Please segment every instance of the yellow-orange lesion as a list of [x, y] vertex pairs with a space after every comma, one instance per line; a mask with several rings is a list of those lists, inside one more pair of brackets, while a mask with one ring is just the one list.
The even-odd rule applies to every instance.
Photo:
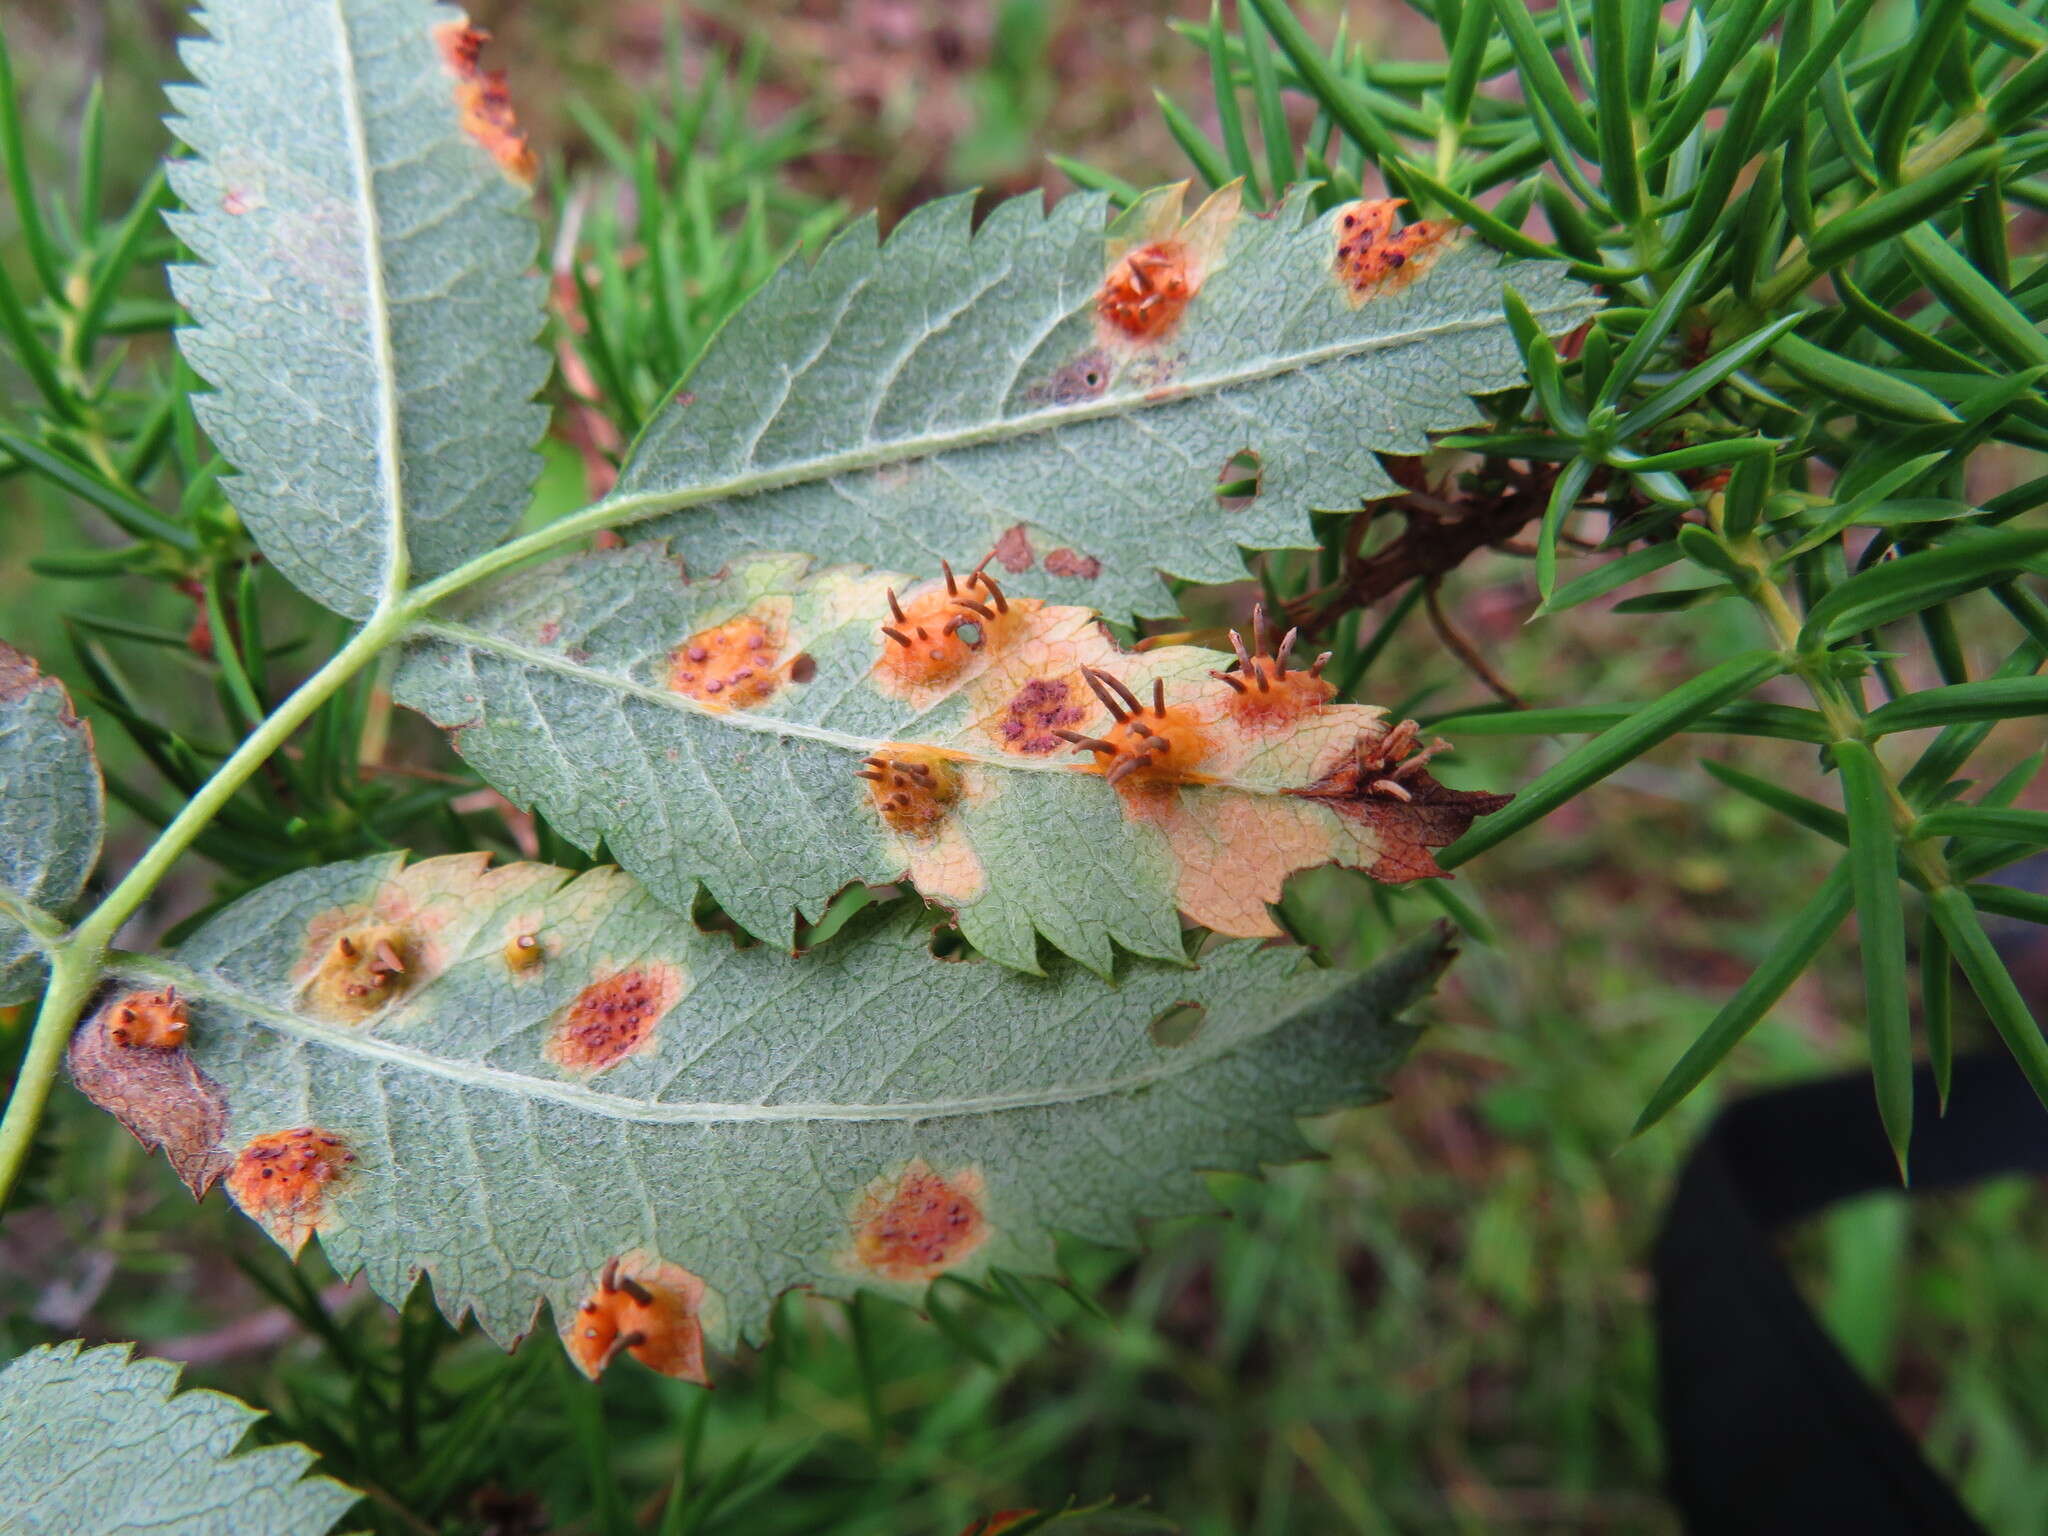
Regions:
[[870, 799], [884, 823], [899, 833], [928, 836], [935, 832], [961, 794], [961, 773], [951, 754], [942, 749], [916, 745], [886, 744], [864, 759], [857, 775], [868, 782]]
[[671, 652], [668, 679], [670, 689], [714, 710], [749, 709], [766, 702], [783, 684], [787, 670], [780, 656], [786, 640], [780, 626], [761, 616], [748, 614], [692, 634]]
[[305, 987], [304, 997], [314, 1011], [325, 1017], [351, 1023], [363, 1020], [405, 992], [417, 975], [417, 940], [403, 924], [365, 920], [336, 932]]
[[1166, 704], [1164, 679], [1154, 678], [1147, 701], [1107, 669], [1083, 666], [1080, 674], [1112, 717], [1114, 724], [1100, 737], [1062, 728], [1054, 733], [1073, 744], [1074, 751], [1092, 754], [1092, 768], [1112, 784], [1138, 790], [1160, 786], [1207, 783], [1211, 779], [1197, 770], [1211, 754], [1212, 744], [1201, 711], [1191, 706]]
[[595, 1286], [564, 1329], [566, 1350], [583, 1373], [594, 1381], [620, 1353], [627, 1353], [658, 1373], [703, 1385], [708, 1384], [700, 1313], [706, 1289], [701, 1279], [676, 1265], [653, 1260], [637, 1253], [608, 1261]]
[[1406, 199], [1359, 200], [1346, 206], [1338, 215], [1334, 274], [1356, 303], [1384, 289], [1400, 286], [1420, 275], [1456, 236], [1458, 227], [1449, 221], [1423, 220], [1397, 229], [1395, 220]]
[[1252, 616], [1252, 644], [1248, 649], [1242, 634], [1234, 629], [1228, 634], [1237, 658], [1235, 670], [1209, 672], [1231, 691], [1224, 705], [1229, 718], [1248, 733], [1265, 734], [1286, 730], [1331, 702], [1338, 690], [1322, 675], [1332, 656], [1325, 651], [1304, 667], [1289, 667], [1298, 631], [1292, 628], [1274, 645], [1263, 606], [1255, 605]]
[[174, 985], [158, 991], [139, 991], [120, 998], [106, 1014], [106, 1033], [115, 1045], [129, 1049], [175, 1050], [184, 1044], [189, 1030], [189, 1014], [185, 1000], [180, 998]]
[[913, 594], [906, 602], [892, 587], [886, 591], [889, 614], [878, 630], [882, 650], [875, 667], [879, 676], [898, 685], [926, 688], [952, 681], [979, 658], [1000, 654], [1025, 628], [1028, 614], [1039, 606], [1034, 600], [1011, 601], [996, 579], [986, 572], [991, 555], [964, 578], [957, 577], [948, 562], [941, 561], [942, 583]]

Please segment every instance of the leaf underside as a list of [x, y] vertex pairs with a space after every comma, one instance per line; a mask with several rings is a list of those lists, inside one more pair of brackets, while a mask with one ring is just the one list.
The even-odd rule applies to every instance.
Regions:
[[[1440, 933], [1355, 976], [1315, 969], [1301, 953], [1242, 942], [1215, 946], [1197, 968], [1129, 961], [1112, 987], [1070, 965], [1033, 978], [981, 961], [940, 961], [914, 908], [799, 960], [695, 929], [615, 869], [581, 874], [455, 855], [403, 867], [395, 856], [297, 873], [239, 900], [183, 945], [172, 963], [128, 961], [149, 985], [173, 982], [192, 1005], [192, 1088], [223, 1103], [229, 1127], [215, 1162], [238, 1200], [290, 1247], [317, 1231], [331, 1260], [396, 1303], [424, 1270], [451, 1317], [470, 1311], [501, 1341], [527, 1330], [542, 1299], [566, 1319], [612, 1258], [681, 1266], [709, 1286], [700, 1315], [714, 1342], [760, 1336], [774, 1296], [796, 1284], [843, 1296], [862, 1283], [914, 1294], [938, 1272], [1047, 1271], [1054, 1231], [1128, 1245], [1140, 1220], [1212, 1208], [1195, 1169], [1249, 1169], [1306, 1151], [1293, 1116], [1373, 1100], [1413, 1036], [1396, 1018], [1449, 958]], [[880, 1221], [919, 1179], [956, 1202], [953, 1229], [906, 1236]]]
[[77, 718], [62, 683], [42, 676], [31, 659], [0, 643], [0, 1006], [28, 1002], [40, 986], [46, 965], [24, 924], [9, 917], [9, 909], [60, 916], [77, 901], [98, 858], [104, 825], [103, 789], [89, 726]]
[[[1598, 306], [1557, 264], [1502, 265], [1490, 250], [1448, 235], [1399, 270], [1364, 278], [1337, 253], [1345, 209], [1318, 219], [1299, 192], [1269, 217], [1244, 216], [1227, 188], [1175, 233], [1181, 189], [1166, 188], [1129, 210], [1104, 236], [1104, 199], [1076, 194], [1048, 210], [1036, 193], [1005, 202], [972, 230], [972, 195], [943, 198], [917, 209], [879, 246], [872, 219], [848, 229], [813, 265], [789, 265], [719, 334], [681, 392], [647, 425], [626, 464], [613, 499], [624, 507], [691, 504], [634, 535], [665, 539], [693, 570], [709, 573], [747, 550], [805, 549], [819, 558], [927, 570], [941, 554], [973, 560], [993, 549], [1019, 592], [1085, 603], [1110, 614], [1170, 615], [1176, 605], [1156, 572], [1212, 583], [1242, 577], [1242, 549], [1310, 547], [1310, 509], [1348, 509], [1395, 490], [1377, 455], [1424, 453], [1430, 436], [1476, 420], [1471, 394], [1515, 386], [1522, 370], [1502, 315], [1503, 285], [1512, 284], [1548, 330], [1567, 331]], [[1132, 249], [1180, 251], [1193, 292], [1176, 324], [1134, 339], [1100, 309]], [[1259, 493], [1247, 506], [1218, 501], [1227, 461], [1247, 449], [1259, 457]]]
[[194, 401], [205, 428], [238, 473], [225, 488], [265, 555], [309, 596], [352, 618], [367, 614], [387, 587], [401, 548], [414, 576], [441, 573], [499, 542], [527, 502], [547, 411], [532, 400], [550, 365], [535, 340], [543, 320], [537, 225], [525, 214], [526, 190], [473, 135], [497, 133], [501, 149], [519, 142], [479, 104], [485, 84], [460, 54], [461, 13], [414, 0], [211, 0], [198, 13], [210, 36], [182, 45], [196, 85], [171, 87], [172, 129], [196, 157], [169, 163], [170, 181], [186, 207], [169, 222], [202, 263], [173, 269], [173, 289], [197, 322], [179, 337], [188, 361], [216, 390]]
[[0, 1371], [0, 1522], [25, 1536], [238, 1536], [320, 1536], [331, 1529], [359, 1496], [325, 1477], [307, 1477], [314, 1454], [297, 1444], [234, 1451], [261, 1413], [226, 1395], [206, 1390], [175, 1391], [179, 1369], [166, 1361], [131, 1358], [128, 1344], [85, 1348], [75, 1341], [33, 1349]]
[[[458, 750], [492, 783], [588, 850], [602, 845], [661, 900], [687, 914], [700, 883], [748, 931], [788, 948], [797, 912], [813, 920], [847, 884], [904, 881], [957, 912], [963, 933], [982, 953], [1019, 969], [1037, 969], [1038, 937], [1105, 974], [1117, 943], [1140, 955], [1179, 960], [1182, 916], [1234, 937], [1278, 934], [1268, 907], [1294, 870], [1337, 861], [1393, 883], [1440, 874], [1430, 854], [1504, 799], [1445, 790], [1411, 761], [1395, 787], [1355, 769], [1401, 752], [1381, 709], [1336, 702], [1304, 658], [1252, 657], [1257, 683], [1214, 677], [1236, 658], [1186, 645], [1123, 653], [1086, 609], [1009, 596], [971, 576], [920, 581], [847, 567], [812, 572], [803, 556], [752, 556], [717, 579], [686, 584], [658, 546], [636, 545], [530, 569], [445, 608], [408, 649], [393, 695], [452, 731]], [[1165, 742], [1147, 772], [1107, 783], [1119, 758], [1072, 742], [1072, 734], [1140, 750]], [[1111, 676], [1146, 704], [1136, 726], [1122, 727], [1083, 669]], [[1151, 710], [1156, 683], [1168, 715]]]

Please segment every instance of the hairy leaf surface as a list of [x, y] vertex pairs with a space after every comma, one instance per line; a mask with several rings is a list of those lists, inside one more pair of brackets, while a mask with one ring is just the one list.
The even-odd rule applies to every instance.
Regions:
[[357, 1500], [358, 1494], [326, 1478], [305, 1476], [314, 1454], [296, 1443], [235, 1451], [260, 1413], [231, 1397], [208, 1390], [175, 1391], [179, 1368], [165, 1361], [131, 1358], [128, 1344], [84, 1348], [74, 1341], [30, 1350], [0, 1371], [0, 1529], [27, 1536], [323, 1536]]
[[28, 925], [52, 926], [79, 897], [99, 855], [104, 823], [103, 789], [89, 726], [77, 718], [62, 683], [41, 675], [34, 661], [0, 642], [0, 1006], [28, 1001], [39, 987], [46, 967]]
[[204, 425], [238, 473], [225, 488], [264, 552], [299, 588], [346, 616], [366, 615], [405, 563], [414, 575], [438, 574], [499, 541], [523, 507], [539, 463], [532, 447], [545, 426], [545, 408], [530, 401], [549, 365], [535, 341], [542, 319], [536, 226], [523, 210], [532, 167], [496, 81], [477, 70], [474, 41], [456, 10], [415, 0], [208, 0], [198, 15], [210, 35], [181, 49], [197, 85], [171, 88], [172, 128], [197, 157], [170, 163], [170, 178], [187, 210], [170, 221], [203, 264], [173, 269], [174, 290], [198, 323], [180, 336], [187, 359], [217, 392], [194, 401]]
[[[1243, 575], [1241, 549], [1310, 546], [1309, 509], [1347, 507], [1394, 490], [1376, 455], [1422, 453], [1429, 437], [1477, 419], [1470, 395], [1517, 384], [1521, 368], [1502, 315], [1502, 285], [1511, 283], [1549, 329], [1568, 330], [1598, 305], [1556, 265], [1501, 266], [1496, 255], [1433, 224], [1392, 232], [1393, 204], [1355, 204], [1318, 219], [1298, 194], [1268, 218], [1242, 214], [1232, 187], [1179, 227], [1180, 188], [1166, 188], [1129, 210], [1104, 236], [1104, 200], [1074, 195], [1047, 211], [1036, 193], [1004, 203], [971, 230], [972, 196], [944, 198], [916, 210], [879, 246], [871, 219], [842, 234], [813, 265], [790, 265], [725, 328], [681, 391], [641, 434], [615, 492], [621, 508], [691, 505], [689, 513], [652, 524], [696, 570], [711, 571], [741, 552], [800, 547], [824, 559], [927, 568], [938, 554], [994, 551], [1021, 592], [1083, 601], [1108, 613], [1170, 614], [1175, 606], [1155, 572], [1215, 583]], [[1218, 502], [1226, 462], [1247, 449], [1258, 456], [1259, 494], [1245, 507]]]
[[[411, 648], [394, 694], [453, 731], [457, 749], [497, 787], [589, 850], [599, 844], [670, 906], [686, 913], [700, 883], [748, 931], [787, 945], [796, 912], [814, 919], [847, 883], [906, 880], [955, 911], [969, 940], [1002, 963], [1035, 970], [1038, 937], [1105, 973], [1116, 943], [1150, 957], [1180, 958], [1180, 913], [1230, 936], [1277, 934], [1268, 906], [1293, 871], [1335, 861], [1395, 882], [1440, 874], [1430, 854], [1503, 800], [1442, 789], [1379, 708], [1339, 703], [1305, 658], [1246, 658], [1181, 645], [1130, 655], [1109, 639], [1090, 610], [1011, 596], [985, 576], [916, 580], [845, 567], [812, 572], [803, 556], [752, 556], [714, 580], [686, 584], [660, 548], [644, 545], [578, 557], [522, 573], [446, 610]], [[1127, 725], [1111, 709], [1119, 685], [1144, 705]], [[1144, 753], [1139, 769], [1110, 783], [1109, 774]]]
[[[1245, 1169], [1304, 1152], [1294, 1115], [1371, 1100], [1412, 1037], [1394, 1015], [1428, 984], [1449, 954], [1439, 934], [1359, 976], [1315, 969], [1301, 952], [1242, 942], [1214, 947], [1197, 968], [1129, 962], [1111, 986], [1071, 965], [1034, 978], [979, 960], [939, 960], [915, 906], [798, 960], [696, 929], [613, 868], [581, 874], [455, 855], [403, 867], [395, 856], [296, 873], [235, 902], [164, 962], [124, 961], [152, 986], [173, 982], [193, 1006], [189, 1051], [199, 1086], [227, 1107], [221, 1162], [232, 1195], [292, 1249], [317, 1231], [331, 1260], [397, 1302], [424, 1270], [451, 1316], [469, 1308], [501, 1340], [526, 1330], [541, 1299], [570, 1320], [615, 1259], [644, 1279], [663, 1274], [713, 1341], [759, 1335], [773, 1297], [794, 1284], [842, 1295], [866, 1283], [911, 1294], [940, 1272], [1048, 1268], [1054, 1231], [1128, 1244], [1140, 1219], [1209, 1208], [1195, 1169]], [[676, 1372], [701, 1376], [701, 1352]], [[106, 1028], [105, 1008], [79, 1035]]]

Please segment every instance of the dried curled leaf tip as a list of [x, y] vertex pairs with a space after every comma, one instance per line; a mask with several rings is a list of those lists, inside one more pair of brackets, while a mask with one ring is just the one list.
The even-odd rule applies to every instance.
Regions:
[[984, 1182], [973, 1168], [942, 1177], [920, 1159], [912, 1161], [895, 1181], [879, 1181], [864, 1194], [853, 1216], [853, 1261], [859, 1268], [885, 1279], [903, 1282], [927, 1281], [959, 1265], [986, 1242], [991, 1232], [981, 1206]]
[[517, 123], [504, 71], [488, 71], [481, 67], [481, 52], [490, 34], [457, 21], [435, 28], [435, 38], [445, 66], [454, 79], [454, 97], [464, 131], [488, 152], [508, 176], [523, 185], [532, 185], [537, 173], [537, 161]]
[[864, 758], [856, 774], [869, 783], [870, 797], [881, 817], [893, 830], [904, 833], [929, 833], [938, 825], [961, 792], [960, 769], [942, 752], [926, 747], [886, 745], [876, 754]]
[[633, 1254], [608, 1261], [591, 1293], [572, 1316], [563, 1333], [568, 1354], [588, 1378], [596, 1380], [619, 1353], [627, 1353], [660, 1374], [708, 1386], [700, 1312], [706, 1288], [699, 1278], [678, 1266]]
[[1403, 285], [1421, 274], [1456, 235], [1458, 227], [1447, 221], [1424, 220], [1397, 230], [1396, 219], [1405, 198], [1356, 201], [1341, 210], [1336, 220], [1337, 240], [1333, 265], [1336, 276], [1356, 303], [1385, 288]]
[[1210, 744], [1194, 709], [1166, 704], [1163, 679], [1153, 679], [1148, 702], [1143, 700], [1123, 681], [1104, 669], [1083, 666], [1080, 674], [1115, 722], [1106, 735], [1098, 737], [1063, 729], [1053, 733], [1073, 744], [1073, 751], [1094, 754], [1094, 767], [1113, 785], [1128, 782], [1134, 786], [1204, 782], [1196, 770], [1210, 753]]
[[177, 994], [175, 987], [168, 986], [160, 992], [133, 992], [115, 1001], [107, 1016], [107, 1034], [114, 1044], [129, 1049], [172, 1050], [184, 1045], [189, 1029], [189, 1017], [186, 1003]]
[[365, 923], [337, 933], [307, 985], [307, 999], [319, 1014], [346, 1022], [359, 1022], [401, 995], [414, 979], [416, 944], [407, 929], [391, 923]]
[[1303, 668], [1296, 663], [1290, 671], [1297, 631], [1290, 629], [1274, 646], [1262, 604], [1254, 606], [1252, 617], [1252, 645], [1248, 651], [1243, 636], [1234, 629], [1228, 635], [1237, 657], [1236, 671], [1210, 672], [1231, 691], [1225, 707], [1234, 720], [1249, 731], [1275, 730], [1287, 727], [1331, 701], [1337, 688], [1321, 676], [1332, 655], [1325, 651]]
[[902, 685], [929, 686], [949, 681], [978, 657], [996, 653], [1016, 635], [1025, 615], [1039, 605], [1033, 600], [1011, 601], [996, 579], [986, 572], [993, 553], [963, 579], [956, 576], [949, 563], [942, 561], [942, 585], [928, 587], [905, 601], [892, 587], [885, 592], [889, 616], [879, 627], [881, 653], [877, 666], [882, 675]]
[[332, 1225], [328, 1206], [330, 1189], [357, 1160], [342, 1138], [316, 1127], [302, 1127], [256, 1137], [242, 1149], [227, 1177], [227, 1189], [238, 1206], [295, 1256], [313, 1232]]

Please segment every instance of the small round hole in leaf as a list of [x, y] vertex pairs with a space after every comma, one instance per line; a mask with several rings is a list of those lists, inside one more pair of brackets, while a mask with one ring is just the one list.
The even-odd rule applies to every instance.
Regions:
[[1241, 512], [1253, 502], [1260, 492], [1262, 471], [1260, 455], [1246, 447], [1226, 460], [1219, 473], [1216, 495], [1222, 510], [1232, 513]]
[[1165, 1049], [1177, 1049], [1189, 1045], [1199, 1036], [1206, 1017], [1206, 1007], [1198, 1002], [1182, 1001], [1167, 1009], [1154, 1018], [1148, 1028], [1149, 1037], [1156, 1046]]

